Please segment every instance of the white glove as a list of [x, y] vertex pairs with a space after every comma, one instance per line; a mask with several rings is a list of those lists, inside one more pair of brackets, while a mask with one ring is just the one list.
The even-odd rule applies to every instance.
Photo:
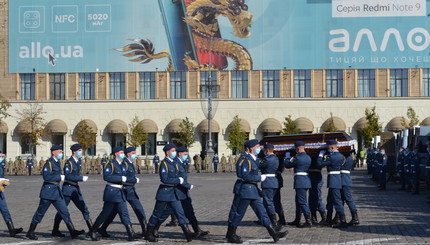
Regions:
[[61, 181], [64, 181], [65, 179], [65, 175], [60, 175], [61, 179]]
[[261, 174], [261, 182], [265, 181], [267, 177], [267, 176], [263, 174], [262, 176]]
[[184, 181], [185, 180], [181, 177], [179, 177], [180, 183], [181, 185]]
[[127, 177], [126, 176], [122, 176], [122, 182], [126, 182], [127, 181]]
[[88, 176], [83, 176], [83, 182], [86, 182], [88, 180]]
[[286, 152], [285, 155], [286, 158], [291, 158], [291, 153], [290, 152]]
[[320, 151], [319, 156], [319, 157], [323, 157], [325, 153], [325, 151]]
[[139, 183], [140, 182], [139, 178], [136, 177], [136, 181], [137, 179], [136, 183]]
[[194, 186], [192, 184], [190, 187], [190, 190], [192, 190]]

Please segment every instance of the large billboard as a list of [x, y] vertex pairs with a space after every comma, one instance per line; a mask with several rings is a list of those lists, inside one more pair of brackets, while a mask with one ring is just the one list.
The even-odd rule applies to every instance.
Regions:
[[213, 69], [247, 70], [292, 69], [405, 68], [430, 67], [430, 10], [426, 0], [121, 0], [9, 0], [9, 73], [92, 72], [123, 72], [177, 70], [206, 70], [209, 66]]

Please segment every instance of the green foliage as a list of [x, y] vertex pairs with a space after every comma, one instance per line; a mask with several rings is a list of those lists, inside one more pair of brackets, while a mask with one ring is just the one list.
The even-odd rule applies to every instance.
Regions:
[[138, 123], [141, 121], [139, 119], [136, 115], [132, 120], [128, 126], [129, 126], [128, 133], [127, 131], [123, 132], [123, 134], [126, 138], [127, 145], [130, 146], [137, 147], [145, 144], [148, 137], [148, 135], [145, 131], [142, 124]]
[[194, 134], [195, 130], [194, 123], [193, 123], [186, 117], [187, 118], [183, 119], [179, 126], [180, 128], [180, 130], [178, 132], [178, 138], [175, 138], [174, 140], [181, 144], [186, 146], [188, 148], [192, 147], [195, 141]]
[[0, 95], [0, 101], [1, 99], [0, 106], [0, 122], [3, 118], [4, 119], [10, 116], [10, 115], [7, 111], [11, 106], [11, 105], [8, 100], [4, 98]]
[[30, 149], [33, 149], [33, 146], [41, 144], [38, 142], [46, 133], [44, 129], [46, 125], [43, 115], [47, 113], [43, 110], [43, 106], [38, 103], [32, 103], [28, 102], [25, 107], [20, 110], [16, 109], [17, 119], [27, 127], [29, 127], [29, 133], [27, 134], [21, 135], [21, 140], [22, 140], [28, 143]]
[[84, 154], [88, 148], [89, 149], [91, 146], [96, 144], [96, 139], [97, 133], [93, 131], [93, 129], [89, 126], [85, 120], [82, 120], [77, 126], [75, 130], [75, 134], [74, 135], [77, 142], [82, 145], [83, 149]]
[[400, 124], [406, 128], [411, 128], [415, 126], [419, 125], [420, 121], [419, 118], [414, 110], [410, 105], [407, 110], [407, 118], [409, 119], [409, 123], [407, 119], [403, 117], [402, 118], [402, 123]]
[[366, 108], [365, 112], [366, 122], [365, 127], [359, 130], [362, 136], [364, 141], [364, 145], [367, 147], [371, 146], [372, 139], [376, 136], [380, 135], [382, 132], [382, 125], [379, 121], [379, 116], [376, 112], [376, 108], [375, 106], [372, 108]]
[[228, 129], [228, 138], [229, 143], [227, 143], [227, 147], [233, 151], [233, 153], [237, 153], [237, 152], [242, 150], [244, 142], [246, 141], [248, 136], [246, 132], [241, 130], [240, 123], [240, 118], [236, 115], [233, 120], [233, 121]]
[[334, 119], [332, 113], [330, 113], [330, 118], [328, 119], [328, 123], [324, 130], [324, 132], [339, 132], [339, 131], [338, 127], [337, 129], [334, 123]]
[[298, 129], [296, 122], [293, 120], [291, 115], [287, 115], [289, 116], [285, 117], [285, 121], [283, 123], [283, 128], [281, 132], [282, 135], [285, 135], [298, 134], [300, 133], [300, 129]]

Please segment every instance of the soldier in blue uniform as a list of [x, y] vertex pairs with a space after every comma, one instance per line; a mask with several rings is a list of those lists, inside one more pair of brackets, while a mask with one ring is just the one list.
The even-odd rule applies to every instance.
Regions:
[[418, 146], [415, 146], [413, 151], [413, 155], [411, 159], [411, 174], [413, 190], [412, 194], [419, 194], [420, 174], [421, 170], [420, 169], [420, 159], [418, 154], [419, 148]]
[[60, 187], [60, 181], [65, 181], [65, 176], [61, 174], [61, 170], [60, 161], [63, 157], [62, 148], [63, 147], [55, 145], [51, 147], [51, 152], [52, 156], [47, 160], [42, 168], [44, 182], [41, 189], [39, 197], [40, 197], [40, 200], [38, 208], [33, 217], [31, 222], [30, 227], [26, 235], [29, 239], [36, 240], [38, 239], [35, 234], [35, 230], [37, 226], [42, 220], [44, 215], [52, 203], [54, 205], [63, 220], [64, 220], [72, 238], [72, 239], [84, 233], [84, 230], [79, 231], [75, 230], [74, 226], [71, 219], [62, 193]]
[[[308, 175], [310, 179], [311, 183], [311, 188], [309, 191], [309, 205], [311, 213], [311, 220], [313, 225], [319, 225], [323, 226], [327, 225], [327, 217], [326, 208], [323, 202], [322, 197], [322, 189], [324, 182], [323, 177], [321, 171], [322, 167], [319, 167], [317, 159], [312, 159], [311, 165], [308, 171]], [[321, 217], [319, 224], [317, 217], [317, 210]]]
[[373, 180], [378, 183], [379, 183], [379, 163], [381, 160], [382, 156], [380, 152], [375, 147], [374, 151], [374, 155], [372, 163], [372, 180]]
[[280, 230], [281, 227], [279, 226], [276, 215], [276, 211], [274, 203], [274, 199], [276, 192], [279, 188], [279, 184], [278, 179], [276, 176], [276, 172], [278, 171], [279, 165], [279, 161], [278, 157], [274, 153], [274, 145], [267, 143], [264, 147], [265, 155], [266, 155], [259, 165], [261, 173], [267, 177], [265, 181], [261, 182], [262, 193], [263, 199], [263, 203], [265, 207], [271, 221], [272, 225], [276, 230]]
[[[427, 149], [426, 169], [425, 167], [427, 180], [427, 185], [430, 186], [430, 143], [428, 143], [427, 146], [426, 151]], [[429, 197], [426, 198], [429, 199], [430, 199], [430, 195]], [[428, 203], [430, 203], [429, 201]]]
[[31, 176], [32, 172], [33, 164], [34, 166], [33, 160], [31, 156], [29, 156], [27, 160], [26, 167], [27, 167], [29, 176]]
[[268, 177], [265, 175], [259, 175], [258, 171], [257, 156], [260, 152], [260, 146], [258, 140], [250, 140], [248, 143], [249, 150], [250, 152], [245, 161], [241, 165], [239, 170], [238, 177], [242, 179], [239, 195], [240, 199], [236, 212], [233, 216], [232, 222], [229, 225], [229, 229], [227, 233], [227, 240], [231, 243], [242, 243], [235, 233], [237, 226], [239, 225], [245, 214], [248, 206], [251, 205], [263, 226], [265, 226], [273, 240], [276, 242], [287, 234], [287, 232], [277, 232], [272, 225], [262, 202], [260, 191], [258, 187], [258, 183], [263, 181]]
[[[337, 145], [337, 141], [333, 140], [329, 140], [327, 143], [329, 155], [325, 156], [324, 157], [325, 151], [320, 151], [318, 158], [318, 167], [327, 167], [328, 173], [327, 182], [327, 186], [329, 189], [327, 199], [327, 222], [331, 223], [332, 227], [336, 228], [345, 227], [347, 226], [345, 214], [341, 196], [342, 183], [340, 170], [342, 165], [345, 161], [345, 157], [338, 151]], [[333, 218], [334, 223], [332, 223], [332, 208], [334, 206], [336, 213], [334, 220]]]
[[105, 164], [103, 172], [103, 179], [107, 182], [104, 191], [103, 198], [104, 204], [101, 212], [95, 221], [93, 226], [90, 232], [90, 236], [93, 241], [96, 241], [100, 239], [97, 235], [98, 228], [106, 221], [112, 212], [117, 211], [121, 219], [122, 224], [126, 227], [129, 241], [134, 241], [140, 237], [134, 233], [128, 212], [127, 207], [123, 184], [127, 182], [128, 179], [127, 174], [127, 166], [123, 161], [125, 157], [124, 150], [122, 147], [114, 147], [112, 152], [115, 157]]
[[215, 154], [212, 161], [213, 162], [214, 172], [217, 173], [218, 166], [219, 162], [219, 158], [217, 153], [215, 153]]
[[[21, 228], [15, 229], [14, 226], [10, 213], [8, 209], [5, 197], [3, 191], [0, 191], [0, 210], [8, 228], [9, 234], [11, 237], [15, 237], [15, 235], [22, 232], [24, 230]], [[4, 178], [4, 172], [5, 168], [3, 166], [0, 166], [0, 180], [6, 181], [9, 182], [9, 180]], [[0, 163], [3, 164], [5, 161], [3, 153], [0, 150]]]
[[159, 169], [158, 165], [160, 161], [159, 157], [157, 153], [156, 152], [153, 158], [154, 167], [154, 171], [157, 175], [158, 173], [158, 169]]
[[385, 153], [385, 148], [381, 147], [380, 150], [380, 155], [378, 159], [378, 163], [379, 179], [379, 189], [382, 190], [386, 190], [386, 170], [388, 158], [386, 154]]
[[404, 165], [406, 156], [407, 156], [407, 152], [404, 147], [400, 147], [398, 155], [398, 162], [396, 168], [397, 173], [399, 174], [401, 187], [400, 190], [405, 190], [405, 183], [406, 185], [405, 178], [405, 169]]
[[366, 156], [367, 173], [368, 174], [370, 175], [372, 172], [372, 166], [374, 154], [371, 148], [368, 148]]
[[404, 164], [405, 178], [406, 189], [404, 189], [408, 192], [410, 192], [412, 188], [411, 179], [411, 172], [412, 174], [411, 168], [411, 164], [413, 161], [413, 148], [412, 146], [408, 146], [407, 148], [408, 154], [406, 155]]
[[[132, 208], [135, 213], [141, 227], [142, 232], [141, 238], [145, 236], [147, 223], [143, 205], [141, 203], [136, 191], [135, 186], [140, 180], [136, 176], [136, 171], [134, 167], [133, 162], [137, 157], [135, 147], [129, 147], [125, 149], [126, 157], [123, 162], [126, 168], [126, 174], [127, 180], [123, 184], [123, 188], [126, 200]], [[112, 222], [115, 218], [118, 212], [117, 210], [114, 210], [100, 228], [97, 232], [103, 236], [101, 237], [111, 237], [107, 232], [107, 228]]]
[[179, 198], [181, 192], [178, 187], [179, 185], [184, 184], [185, 180], [184, 178], [180, 176], [178, 163], [174, 161], [177, 155], [175, 145], [171, 144], [167, 144], [163, 149], [166, 156], [160, 164], [159, 169], [160, 180], [161, 182], [156, 195], [156, 201], [154, 209], [148, 223], [146, 238], [149, 242], [157, 242], [154, 232], [156, 225], [161, 222], [166, 213], [165, 211], [169, 208], [178, 218], [179, 223], [188, 242], [192, 241], [194, 234], [189, 229], [187, 225], [188, 223]]
[[276, 177], [278, 181], [278, 187], [276, 190], [274, 198], [274, 202], [275, 210], [278, 215], [278, 221], [279, 225], [287, 225], [285, 218], [283, 207], [281, 200], [281, 189], [283, 186], [283, 179], [282, 174], [284, 170], [284, 164], [279, 164], [278, 167], [276, 174]]
[[342, 186], [342, 200], [344, 200], [347, 204], [351, 213], [352, 218], [350, 222], [347, 224], [350, 226], [354, 226], [359, 224], [358, 213], [355, 203], [353, 200], [351, 190], [352, 184], [352, 180], [350, 174], [350, 172], [352, 168], [354, 163], [352, 153], [347, 156], [345, 163], [341, 167], [341, 171], [340, 169], [341, 174]]
[[[308, 175], [308, 171], [311, 165], [311, 159], [305, 151], [305, 143], [302, 141], [295, 142], [296, 155], [293, 157], [290, 156], [290, 152], [287, 152], [284, 162], [285, 168], [294, 168], [294, 188], [296, 193], [295, 197], [296, 213], [296, 219], [292, 222], [288, 223], [288, 225], [294, 225], [298, 227], [305, 227], [309, 228], [312, 227], [310, 211], [307, 199], [307, 192], [311, 187], [311, 183], [310, 179]], [[304, 224], [300, 224], [301, 216], [302, 212], [306, 220]]]
[[[85, 221], [89, 230], [93, 226], [89, 213], [89, 211], [86, 205], [79, 186], [78, 182], [84, 182], [88, 180], [88, 176], [81, 176], [80, 173], [81, 162], [82, 152], [82, 146], [79, 144], [73, 144], [70, 149], [72, 152], [72, 156], [65, 162], [63, 170], [64, 170], [65, 180], [62, 187], [62, 193], [64, 197], [65, 202], [68, 207], [71, 200], [81, 212]], [[58, 212], [55, 217], [54, 224], [52, 232], [52, 236], [61, 237], [66, 236], [59, 231], [59, 227], [61, 220], [61, 216]]]

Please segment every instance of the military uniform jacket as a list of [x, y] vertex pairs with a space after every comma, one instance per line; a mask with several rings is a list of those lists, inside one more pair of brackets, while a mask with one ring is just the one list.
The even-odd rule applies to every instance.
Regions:
[[33, 167], [33, 160], [32, 159], [28, 159], [27, 162], [26, 166], [29, 167]]
[[386, 167], [388, 159], [387, 155], [384, 153], [380, 153], [378, 158], [378, 162], [380, 169], [379, 169], [381, 173], [386, 171]]
[[234, 185], [233, 192], [235, 194], [239, 195], [242, 183], [241, 167], [246, 160], [247, 153], [245, 152], [243, 152], [239, 157], [235, 165], [235, 167], [237, 179]]
[[[0, 178], [4, 178], [4, 168], [2, 167], [0, 167]], [[3, 200], [5, 199], [3, 192], [0, 192], [0, 199], [4, 199]], [[5, 160], [2, 161], [5, 162]]]
[[409, 155], [411, 155], [410, 162], [410, 168], [411, 174], [419, 174], [420, 172], [420, 159], [417, 153], [413, 152]]
[[53, 157], [50, 157], [45, 163], [43, 167], [43, 178], [44, 182], [41, 189], [39, 197], [42, 199], [51, 200], [58, 200], [63, 199], [63, 196], [60, 188], [59, 183], [61, 180], [61, 169], [60, 162], [55, 160]]
[[308, 172], [309, 168], [311, 165], [311, 161], [312, 161], [308, 154], [304, 152], [300, 152], [302, 153], [297, 153], [294, 157], [290, 158], [286, 158], [284, 161], [285, 168], [294, 168], [294, 189], [310, 189], [311, 187], [311, 182], [307, 172]]
[[159, 174], [161, 183], [158, 188], [156, 196], [156, 200], [160, 201], [171, 202], [179, 200], [179, 190], [177, 186], [181, 183], [179, 177], [181, 177], [179, 172], [179, 168], [178, 164], [171, 159], [166, 157], [161, 162], [159, 166]]
[[267, 177], [261, 184], [261, 188], [270, 188], [275, 189], [279, 188], [279, 184], [278, 179], [276, 176], [276, 173], [278, 169], [279, 165], [279, 161], [278, 157], [274, 154], [270, 154], [263, 159], [259, 165], [259, 168], [261, 172], [261, 174], [275, 174], [275, 177]]
[[178, 198], [181, 200], [183, 200], [187, 198], [188, 196], [190, 199], [189, 191], [191, 187], [191, 184], [188, 183], [187, 174], [186, 167], [185, 169], [186, 164], [185, 162], [181, 162], [183, 161], [177, 157], [174, 160], [174, 161], [177, 165], [179, 170], [179, 177], [182, 177], [184, 180], [185, 181], [181, 184], [177, 186], [179, 190], [178, 194]]
[[[103, 197], [103, 201], [107, 202], [116, 203], [124, 202], [126, 201], [124, 192], [122, 186], [123, 182], [122, 181], [122, 176], [126, 176], [126, 164], [120, 164], [115, 158], [106, 163], [103, 173], [103, 177], [107, 184], [105, 188]], [[121, 186], [121, 188], [117, 187]], [[116, 185], [118, 186], [111, 186]]]
[[218, 156], [214, 156], [213, 158], [213, 162], [214, 164], [218, 164], [219, 162], [219, 157]]
[[259, 174], [259, 170], [257, 162], [253, 157], [249, 154], [243, 162], [239, 171], [242, 182], [240, 190], [239, 195], [241, 199], [257, 199], [261, 198], [261, 194], [257, 184], [261, 181], [261, 177]]
[[308, 175], [310, 179], [312, 184], [316, 185], [321, 184], [325, 183], [324, 182], [321, 171], [322, 169], [322, 167], [318, 165], [318, 159], [311, 159], [311, 165], [308, 171]]
[[342, 184], [340, 172], [341, 167], [345, 160], [345, 158], [342, 154], [337, 151], [333, 152], [326, 156], [318, 158], [318, 166], [323, 167], [327, 167], [328, 172], [327, 183], [327, 187], [330, 188], [336, 189], [340, 189], [342, 188]]
[[63, 184], [62, 188], [62, 192], [64, 196], [72, 196], [74, 192], [76, 192], [80, 193], [80, 189], [78, 183], [83, 181], [83, 176], [80, 175], [80, 169], [81, 163], [79, 158], [77, 162], [76, 161], [72, 155], [65, 163], [63, 169], [65, 177], [65, 181]]
[[153, 160], [154, 164], [158, 164], [160, 160], [159, 161], [159, 156], [157, 155], [158, 156], [154, 156]]
[[404, 172], [404, 165], [406, 154], [405, 156], [405, 151], [401, 152], [400, 151], [398, 158], [397, 172], [400, 173]]
[[354, 162], [353, 159], [352, 154], [346, 158], [345, 162], [341, 167], [341, 174], [342, 186], [347, 186], [351, 187], [352, 185], [352, 180], [349, 172], [351, 171]]
[[126, 167], [126, 175], [127, 179], [125, 183], [123, 183], [124, 187], [124, 193], [127, 201], [128, 200], [138, 200], [139, 198], [137, 194], [134, 186], [137, 182], [136, 176], [136, 172], [133, 163], [127, 158], [126, 157], [123, 163], [124, 163]]

